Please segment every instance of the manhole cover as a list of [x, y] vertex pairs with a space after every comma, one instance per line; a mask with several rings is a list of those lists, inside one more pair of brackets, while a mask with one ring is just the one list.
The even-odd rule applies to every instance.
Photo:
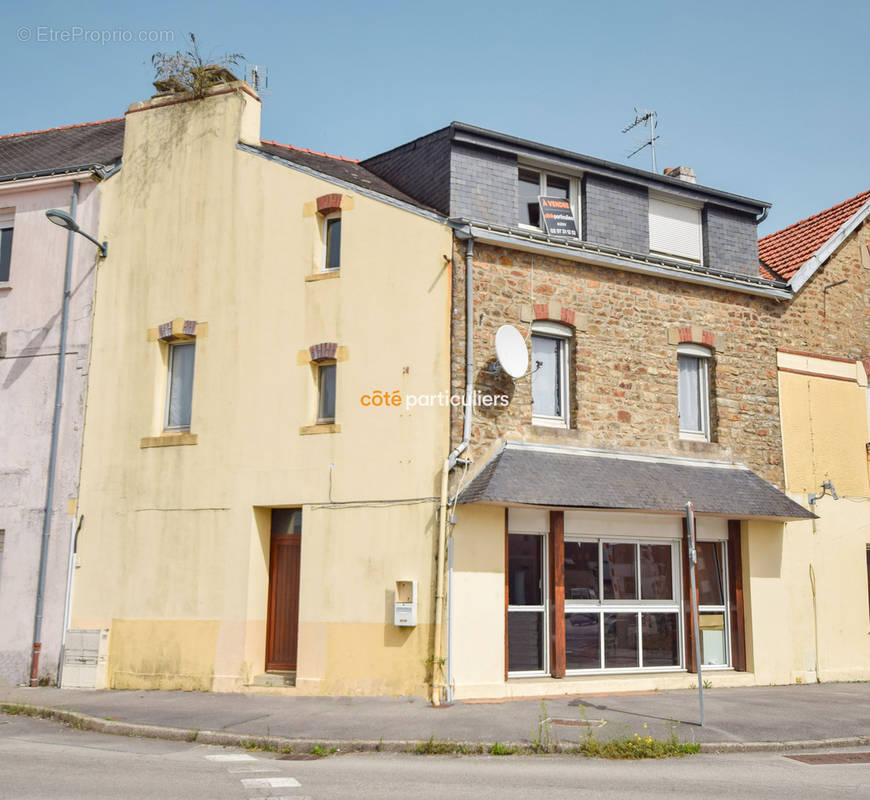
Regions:
[[870, 752], [852, 752], [850, 753], [808, 754], [787, 756], [787, 758], [811, 765], [854, 764], [865, 764], [870, 763]]

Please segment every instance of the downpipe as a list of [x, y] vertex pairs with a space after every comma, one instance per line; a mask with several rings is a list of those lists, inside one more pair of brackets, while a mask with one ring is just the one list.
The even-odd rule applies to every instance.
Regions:
[[[443, 462], [439, 514], [439, 530], [436, 563], [436, 580], [434, 638], [432, 664], [432, 704], [438, 707], [451, 692], [449, 682], [453, 677], [445, 674], [443, 650], [443, 627], [445, 598], [445, 569], [447, 557], [447, 530], [449, 507], [449, 475], [462, 454], [468, 449], [471, 435], [474, 362], [473, 338], [474, 332], [472, 271], [473, 273], [474, 239], [466, 232], [465, 281], [465, 313], [466, 317], [465, 372], [466, 380], [463, 431], [462, 441]], [[448, 615], [447, 641], [452, 639], [451, 615]]]

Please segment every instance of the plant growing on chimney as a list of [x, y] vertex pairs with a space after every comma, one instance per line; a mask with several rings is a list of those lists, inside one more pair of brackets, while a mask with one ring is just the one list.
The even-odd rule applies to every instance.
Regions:
[[218, 58], [201, 54], [195, 35], [190, 33], [191, 49], [173, 53], [161, 52], [153, 53], [151, 61], [156, 73], [153, 84], [159, 93], [191, 92], [195, 98], [200, 99], [204, 97], [208, 89], [216, 85], [228, 83], [236, 79], [230, 68], [238, 66], [245, 57], [239, 53], [226, 53]]

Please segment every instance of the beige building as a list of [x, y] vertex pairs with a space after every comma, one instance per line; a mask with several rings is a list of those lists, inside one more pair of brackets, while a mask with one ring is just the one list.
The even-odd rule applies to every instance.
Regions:
[[438, 394], [449, 382], [450, 231], [441, 216], [350, 160], [260, 140], [260, 100], [240, 81], [214, 89], [202, 100], [162, 94], [128, 108], [121, 169], [104, 192], [99, 235], [109, 241], [109, 256], [99, 267], [80, 500], [85, 522], [80, 535], [71, 627], [107, 632], [108, 647], [95, 684], [109, 687], [234, 690], [263, 685], [293, 686], [298, 693], [426, 694], [431, 640], [433, 562], [437, 533], [435, 517], [448, 424], [448, 408], [408, 399]]
[[870, 190], [760, 240], [760, 256], [765, 270], [788, 280], [796, 294], [779, 321], [777, 358], [786, 487], [791, 494], [816, 512], [818, 520], [789, 524], [784, 538], [780, 574], [785, 590], [777, 596], [789, 635], [782, 637], [782, 659], [791, 662], [794, 670], [804, 669], [806, 680], [867, 680], [870, 676], [870, 486], [868, 482], [870, 398], [867, 375], [870, 364], [870, 326], [868, 320], [870, 253]]

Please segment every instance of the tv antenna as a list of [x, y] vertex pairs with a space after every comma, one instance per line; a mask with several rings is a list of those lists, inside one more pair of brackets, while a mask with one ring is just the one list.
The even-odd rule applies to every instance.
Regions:
[[246, 65], [246, 82], [256, 91], [258, 95], [268, 94], [269, 78], [269, 71], [268, 67], [256, 65]]
[[636, 115], [635, 120], [623, 129], [621, 133], [625, 133], [639, 125], [648, 125], [649, 130], [648, 137], [644, 140], [642, 144], [629, 154], [626, 158], [630, 158], [648, 146], [650, 146], [652, 166], [652, 171], [657, 173], [655, 155], [655, 143], [660, 137], [656, 134], [657, 118], [657, 114], [655, 110], [643, 109], [634, 108]]

